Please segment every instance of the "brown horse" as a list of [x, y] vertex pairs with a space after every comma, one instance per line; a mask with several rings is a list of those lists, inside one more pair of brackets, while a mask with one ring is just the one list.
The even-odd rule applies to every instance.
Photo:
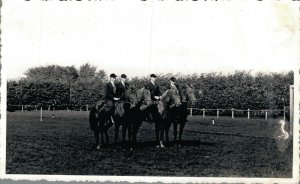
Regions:
[[182, 93], [181, 94], [181, 104], [178, 109], [177, 113], [175, 115], [173, 123], [174, 139], [174, 143], [177, 144], [177, 132], [178, 132], [177, 127], [178, 123], [180, 125], [179, 128], [179, 134], [178, 145], [180, 148], [182, 138], [183, 130], [187, 121], [188, 112], [188, 108], [189, 106], [193, 106], [196, 100], [194, 89], [188, 85], [186, 85], [181, 88]]
[[131, 147], [132, 139], [132, 131], [134, 131], [134, 136], [136, 130], [133, 128], [137, 123], [140, 118], [139, 119], [140, 114], [136, 111], [138, 110], [142, 112], [143, 111], [149, 106], [151, 101], [150, 96], [150, 91], [143, 88], [139, 90], [134, 90], [136, 89], [132, 88], [128, 91], [127, 96], [130, 101], [131, 102], [118, 102], [116, 103], [116, 107], [113, 116], [113, 118], [115, 122], [115, 143], [117, 142], [118, 138], [119, 127], [122, 125], [122, 138], [124, 144], [125, 142], [126, 134], [128, 131], [128, 141]]
[[[115, 146], [118, 140], [118, 134], [120, 126], [122, 125], [122, 133], [123, 143], [125, 143], [126, 134], [128, 131], [128, 137], [130, 145], [132, 145], [132, 136], [136, 143], [136, 136], [138, 128], [138, 124], [146, 118], [144, 114], [149, 106], [151, 105], [151, 99], [149, 90], [143, 88], [137, 91], [131, 88], [128, 93], [128, 97], [131, 103], [120, 101], [115, 103], [115, 109], [113, 113], [113, 119], [115, 123]], [[96, 105], [91, 108], [89, 117], [90, 127], [93, 132], [94, 130], [94, 134], [96, 141], [96, 149], [100, 150], [100, 145], [108, 144], [109, 144], [109, 140], [108, 129], [113, 125], [110, 124], [111, 114], [109, 113], [104, 101], [98, 101]], [[101, 144], [99, 140], [101, 134]], [[133, 135], [131, 134], [133, 130]], [[105, 137], [106, 143], [104, 140]]]
[[137, 140], [137, 133], [139, 129], [139, 128], [142, 124], [142, 123], [146, 118], [146, 117], [149, 112], [148, 110], [149, 108], [152, 104], [150, 91], [148, 89], [142, 88], [132, 93], [136, 95], [137, 100], [134, 106], [133, 105], [129, 112], [129, 120], [131, 125], [132, 133], [132, 142], [131, 147], [136, 146]]
[[157, 111], [159, 116], [158, 116], [154, 119], [155, 123], [156, 139], [157, 148], [158, 147], [164, 148], [163, 140], [164, 132], [166, 132], [166, 141], [168, 144], [169, 140], [168, 133], [170, 125], [174, 120], [174, 118], [181, 104], [179, 94], [175, 91], [168, 89], [168, 90], [164, 92], [157, 106]]
[[95, 147], [96, 149], [100, 149], [100, 141], [99, 139], [101, 134], [101, 143], [103, 146], [104, 142], [104, 136], [106, 139], [106, 143], [110, 142], [109, 141], [108, 131], [107, 131], [110, 126], [109, 124], [105, 124], [106, 120], [106, 119], [110, 118], [104, 115], [106, 115], [103, 110], [104, 107], [105, 109], [105, 102], [103, 101], [99, 101], [93, 106], [92, 106], [90, 111], [89, 118], [90, 129], [94, 132], [94, 134], [96, 142]]

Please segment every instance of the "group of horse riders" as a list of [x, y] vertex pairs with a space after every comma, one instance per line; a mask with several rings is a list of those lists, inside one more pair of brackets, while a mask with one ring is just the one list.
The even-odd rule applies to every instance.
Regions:
[[[106, 84], [105, 89], [105, 95], [104, 97], [106, 106], [109, 112], [113, 113], [114, 107], [115, 102], [121, 101], [122, 102], [130, 102], [130, 100], [127, 95], [127, 91], [130, 89], [130, 86], [128, 82], [127, 83], [127, 78], [126, 74], [122, 74], [120, 82], [117, 82], [116, 79], [117, 78], [116, 74], [112, 73], [111, 75], [110, 73], [110, 79], [108, 83]], [[150, 91], [152, 103], [155, 104], [160, 100], [161, 96], [161, 91], [159, 85], [156, 81], [157, 76], [154, 74], [150, 74], [150, 79], [144, 87]], [[180, 96], [181, 96], [181, 92], [180, 88], [178, 84], [176, 84], [176, 78], [171, 76], [170, 80], [170, 84], [169, 89], [173, 90], [174, 92]]]
[[115, 123], [115, 143], [118, 139], [118, 130], [121, 124], [122, 126], [122, 131], [123, 141], [125, 141], [126, 129], [128, 133], [129, 142], [135, 145], [137, 132], [143, 121], [153, 122], [155, 125], [155, 134], [157, 147], [163, 147], [163, 136], [165, 130], [166, 136], [166, 140], [168, 143], [168, 131], [171, 124], [173, 124], [174, 134], [174, 140], [176, 140], [177, 132], [177, 124], [179, 124], [179, 143], [181, 140], [182, 132], [186, 122], [188, 113], [187, 112], [188, 104], [192, 105], [195, 100], [194, 90], [191, 84], [186, 84], [180, 87], [176, 82], [176, 78], [171, 76], [168, 88], [169, 89], [162, 93], [155, 74], [151, 74], [148, 81], [143, 88], [137, 90], [127, 82], [127, 77], [124, 73], [120, 77], [120, 81], [116, 80], [117, 76], [113, 73], [111, 73], [109, 82], [108, 82], [105, 87], [104, 101], [100, 100], [91, 110], [89, 119], [91, 129], [94, 133], [96, 141], [96, 149], [100, 148], [99, 132], [101, 136], [101, 142], [104, 143], [103, 138], [105, 136], [107, 144], [109, 142], [108, 129]]

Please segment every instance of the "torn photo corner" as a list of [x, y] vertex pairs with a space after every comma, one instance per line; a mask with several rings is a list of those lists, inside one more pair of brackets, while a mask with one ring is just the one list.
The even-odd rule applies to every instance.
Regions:
[[223, 183], [298, 183], [299, 175], [299, 7], [298, 1], [223, 1], [127, 0], [78, 1], [40, 0], [3, 0], [1, 10], [1, 74], [0, 179], [63, 181], [111, 181], [181, 183]]

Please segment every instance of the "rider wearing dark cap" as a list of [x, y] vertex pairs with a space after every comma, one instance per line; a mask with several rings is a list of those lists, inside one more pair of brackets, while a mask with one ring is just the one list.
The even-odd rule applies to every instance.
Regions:
[[110, 81], [106, 84], [105, 89], [105, 99], [106, 105], [108, 112], [110, 112], [112, 115], [114, 108], [114, 101], [118, 101], [119, 99], [117, 93], [117, 88], [115, 82], [117, 76], [113, 73], [110, 76]]
[[179, 95], [181, 99], [181, 90], [180, 86], [176, 83], [176, 78], [175, 77], [171, 77], [170, 80], [170, 84], [169, 89], [173, 90], [173, 91]]
[[155, 81], [157, 76], [155, 74], [151, 74], [150, 77], [150, 81], [145, 85], [145, 89], [148, 89], [150, 92], [151, 96], [152, 104], [149, 109], [153, 114], [152, 115], [152, 119], [150, 115], [150, 113], [148, 117], [146, 117], [147, 121], [152, 122], [154, 117], [153, 116], [158, 116], [158, 112], [157, 105], [158, 102], [161, 97], [161, 92], [159, 86]]
[[150, 91], [151, 95], [151, 99], [154, 101], [156, 101], [160, 99], [161, 93], [159, 86], [155, 81], [157, 76], [155, 74], [151, 74], [150, 77], [150, 81], [146, 84], [145, 89], [148, 89]]
[[119, 84], [117, 86], [117, 93], [120, 98], [120, 100], [125, 102], [129, 102], [129, 98], [127, 94], [127, 93], [129, 89], [129, 84], [126, 82], [127, 78], [126, 74], [122, 74], [121, 76], [121, 80]]

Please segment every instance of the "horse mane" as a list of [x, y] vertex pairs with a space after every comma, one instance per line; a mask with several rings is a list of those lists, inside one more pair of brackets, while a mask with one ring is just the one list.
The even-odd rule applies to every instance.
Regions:
[[163, 104], [167, 103], [167, 98], [170, 96], [168, 94], [170, 93], [170, 89], [167, 90], [163, 93], [161, 98], [161, 102], [165, 103]]
[[143, 86], [143, 88], [136, 90], [137, 96], [137, 100], [140, 101], [142, 97], [143, 93], [143, 92], [145, 88]]

